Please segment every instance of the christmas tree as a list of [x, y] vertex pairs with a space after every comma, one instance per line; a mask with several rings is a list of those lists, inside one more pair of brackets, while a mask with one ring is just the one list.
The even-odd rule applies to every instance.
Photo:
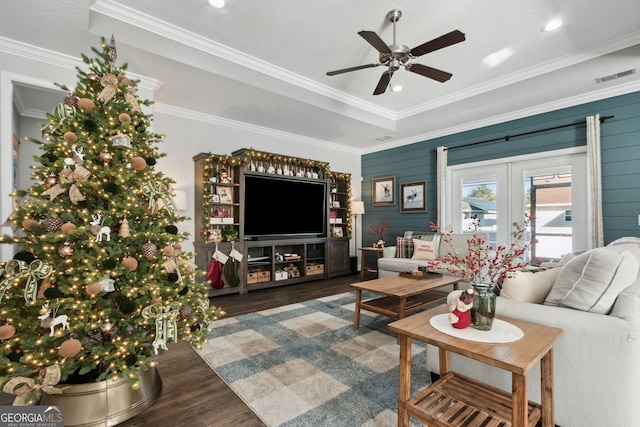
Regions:
[[[141, 111], [151, 102], [138, 99], [135, 82], [125, 74], [127, 65], [116, 67], [116, 47], [112, 36], [110, 43], [103, 39], [101, 49], [93, 48], [96, 58], [82, 57], [89, 71], [78, 68], [78, 83], [73, 91], [63, 85], [58, 86], [69, 93], [48, 117], [48, 122], [42, 125], [42, 140], [30, 139], [41, 146], [42, 155], [35, 158], [34, 175], [38, 181], [24, 196], [8, 221], [15, 231], [14, 235], [0, 237], [0, 242], [17, 245], [19, 249], [13, 259], [0, 264], [3, 273], [0, 279], [0, 383], [10, 394], [22, 384], [32, 382], [29, 392], [17, 399], [17, 404], [37, 403], [40, 387], [54, 393], [58, 370], [61, 382], [112, 379], [129, 376], [135, 387], [139, 373], [154, 365], [154, 356], [167, 350], [166, 344], [181, 339], [195, 347], [205, 343], [209, 324], [224, 312], [209, 305], [206, 285], [196, 283], [196, 266], [180, 244], [189, 234], [179, 232], [175, 224], [188, 218], [178, 216], [172, 200], [172, 180], [153, 168], [158, 158], [165, 156], [157, 150], [163, 136], [149, 132], [151, 117]], [[33, 384], [50, 385], [33, 388]]]

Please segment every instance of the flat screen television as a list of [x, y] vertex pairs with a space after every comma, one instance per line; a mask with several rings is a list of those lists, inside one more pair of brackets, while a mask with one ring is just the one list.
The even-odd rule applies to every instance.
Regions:
[[275, 176], [251, 175], [244, 175], [244, 214], [243, 223], [245, 240], [265, 240], [283, 238], [296, 238], [323, 237], [327, 235], [327, 185], [325, 181], [317, 181]]

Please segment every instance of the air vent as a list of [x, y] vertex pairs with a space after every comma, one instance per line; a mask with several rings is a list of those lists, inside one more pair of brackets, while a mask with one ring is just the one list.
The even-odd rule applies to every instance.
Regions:
[[395, 137], [388, 135], [384, 136], [382, 136], [374, 139], [378, 140], [376, 141], [385, 141], [391, 139], [392, 139]]
[[596, 79], [597, 83], [602, 83], [634, 74], [636, 73], [636, 69], [632, 69], [628, 70], [613, 74], [597, 78]]

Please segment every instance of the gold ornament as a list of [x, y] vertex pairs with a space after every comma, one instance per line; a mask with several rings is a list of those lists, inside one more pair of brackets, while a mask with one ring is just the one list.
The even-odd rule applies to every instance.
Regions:
[[49, 174], [45, 179], [44, 181], [44, 185], [47, 189], [50, 188], [58, 183], [58, 181], [57, 177], [53, 174]]
[[73, 255], [74, 253], [74, 249], [70, 244], [69, 242], [64, 242], [63, 246], [59, 247], [58, 250], [58, 254], [62, 257], [69, 257]]
[[113, 155], [105, 149], [105, 151], [104, 151], [99, 154], [99, 158], [103, 163], [106, 167], [113, 159]]

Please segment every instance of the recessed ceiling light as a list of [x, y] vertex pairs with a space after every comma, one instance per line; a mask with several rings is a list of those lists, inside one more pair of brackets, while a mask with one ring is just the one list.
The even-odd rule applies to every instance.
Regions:
[[403, 90], [403, 86], [398, 84], [391, 86], [391, 90], [394, 92], [398, 92]]
[[562, 21], [560, 20], [552, 20], [543, 27], [543, 31], [547, 32], [556, 30], [562, 26]]
[[225, 1], [223, 0], [208, 0], [209, 4], [214, 7], [217, 8], [223, 8], [225, 5]]

